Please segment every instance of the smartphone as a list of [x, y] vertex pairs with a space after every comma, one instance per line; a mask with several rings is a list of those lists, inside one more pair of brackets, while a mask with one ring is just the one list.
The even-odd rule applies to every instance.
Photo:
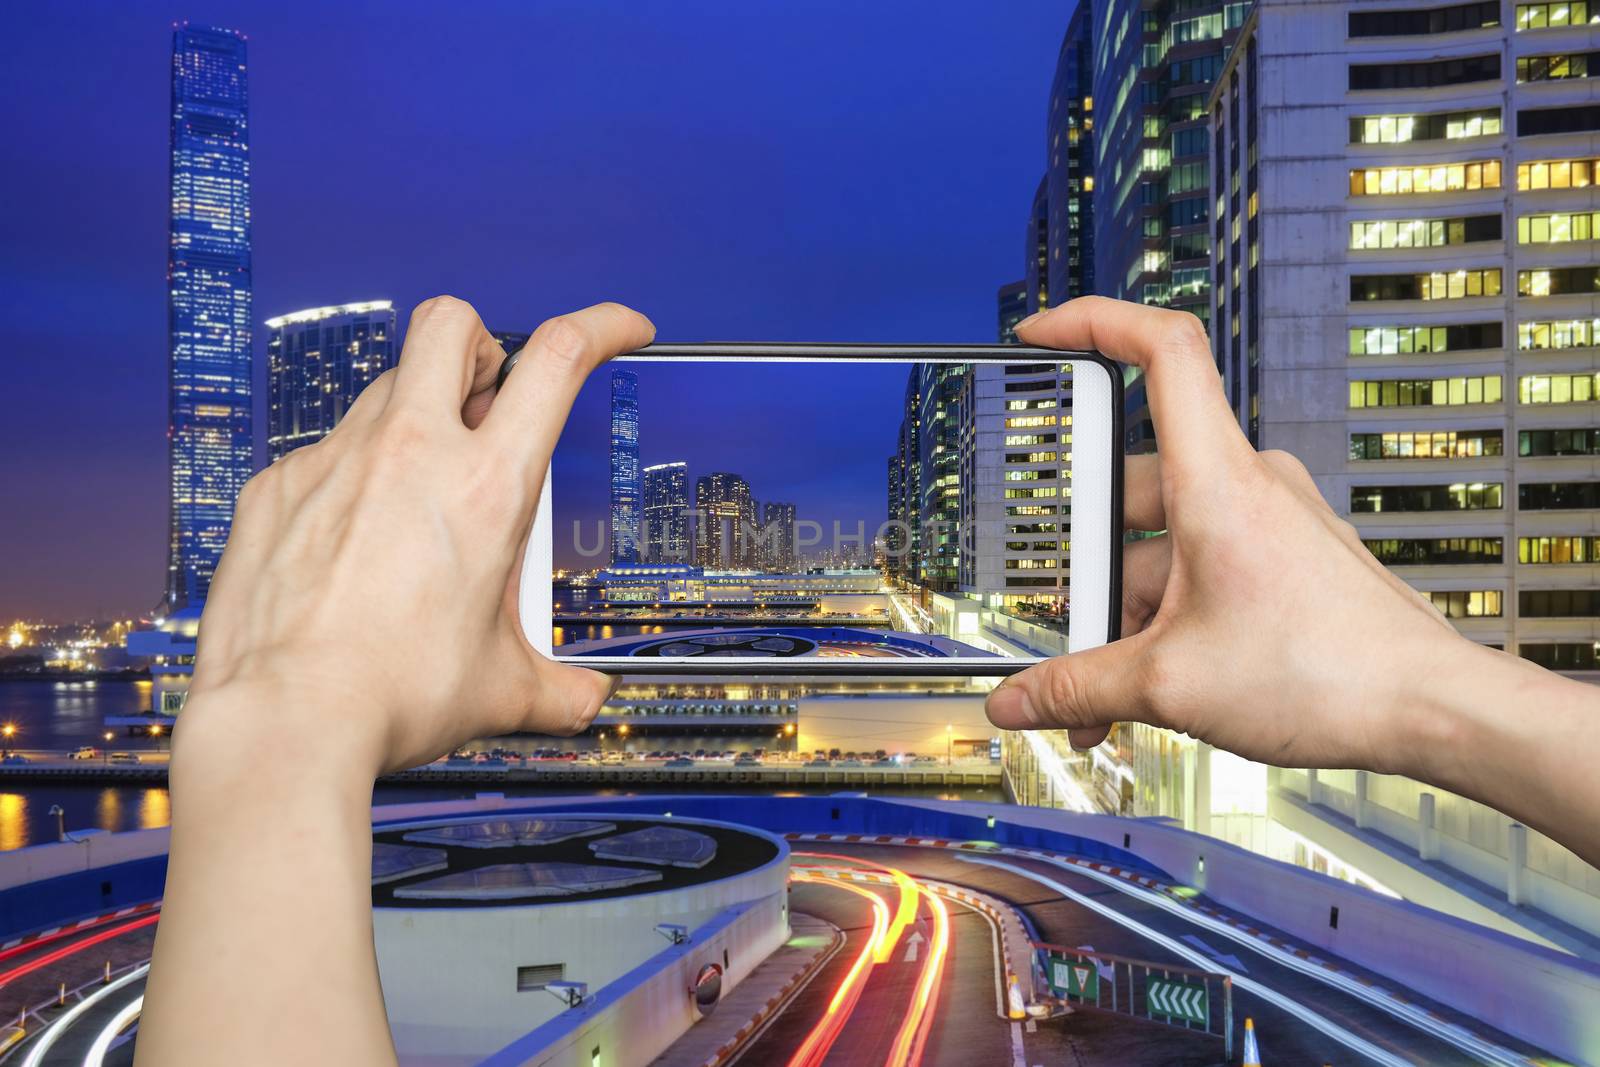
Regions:
[[601, 367], [582, 388], [555, 452], [525, 554], [519, 605], [527, 638], [544, 654], [610, 673], [636, 675], [1006, 675], [1047, 657], [1100, 645], [1118, 636], [1122, 531], [1122, 376], [1118, 366], [1098, 354], [1018, 347], [709, 343], [653, 345]]

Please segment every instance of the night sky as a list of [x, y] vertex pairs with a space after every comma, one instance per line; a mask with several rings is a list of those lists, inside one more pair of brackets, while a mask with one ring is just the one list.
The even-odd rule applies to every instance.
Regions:
[[[992, 341], [996, 287], [1022, 274], [1024, 220], [1044, 162], [1044, 120], [1055, 55], [1072, 6], [1064, 0], [1009, 0], [1004, 4], [917, 2], [333, 4], [301, 3], [176, 5], [163, 2], [10, 3], [0, 46], [0, 190], [0, 618], [141, 613], [159, 601], [165, 558], [165, 264], [170, 38], [174, 18], [237, 28], [250, 35], [256, 320], [311, 305], [390, 297], [402, 310], [439, 291], [471, 299], [493, 329], [528, 329], [545, 316], [602, 299], [624, 300], [653, 316], [663, 339]], [[886, 413], [883, 446], [862, 465], [861, 493], [880, 497], [893, 413]], [[258, 337], [257, 438], [264, 395], [264, 334]], [[743, 465], [761, 497], [765, 458], [757, 454]]]

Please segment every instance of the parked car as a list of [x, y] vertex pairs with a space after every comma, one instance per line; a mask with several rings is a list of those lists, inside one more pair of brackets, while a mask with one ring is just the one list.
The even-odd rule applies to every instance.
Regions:
[[815, 768], [826, 768], [832, 765], [830, 760], [822, 757], [817, 757], [805, 762], [804, 766]]
[[683, 769], [695, 767], [695, 761], [687, 757], [675, 757], [665, 762], [664, 767], [670, 769]]
[[[140, 762], [139, 755], [129, 752], [112, 752], [109, 757], [109, 761], [113, 763], [126, 764], [136, 764]], [[19, 759], [22, 757], [13, 757]]]
[[872, 762], [872, 766], [879, 767], [895, 767], [899, 766], [898, 761], [892, 758], [886, 757], [877, 759]]
[[74, 760], [92, 760], [100, 757], [100, 752], [92, 746], [81, 746], [75, 750], [69, 755], [69, 759]]
[[853, 758], [846, 758], [841, 760], [835, 761], [834, 766], [848, 768], [859, 768], [864, 765], [859, 759]]
[[739, 767], [745, 767], [760, 766], [763, 762], [758, 758], [748, 752], [737, 757], [734, 761], [734, 766]]

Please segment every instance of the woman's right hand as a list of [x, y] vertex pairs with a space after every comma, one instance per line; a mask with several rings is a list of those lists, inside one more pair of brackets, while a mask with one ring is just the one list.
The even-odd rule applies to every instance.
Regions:
[[1177, 730], [1253, 759], [1296, 767], [1362, 767], [1420, 773], [1403, 751], [1426, 742], [1430, 685], [1490, 652], [1461, 638], [1426, 599], [1390, 573], [1366, 550], [1353, 527], [1331, 511], [1302, 464], [1288, 453], [1253, 451], [1225, 399], [1202, 324], [1191, 314], [1090, 297], [1039, 314], [1017, 328], [1024, 342], [1062, 349], [1093, 349], [1142, 369], [1161, 453], [1126, 460], [1125, 526], [1130, 530], [1165, 532], [1124, 546], [1122, 639], [1106, 646], [1048, 661], [1015, 676], [990, 694], [987, 711], [997, 725], [1008, 728], [1067, 728], [1075, 747], [1098, 745], [1116, 720], [1134, 720]]

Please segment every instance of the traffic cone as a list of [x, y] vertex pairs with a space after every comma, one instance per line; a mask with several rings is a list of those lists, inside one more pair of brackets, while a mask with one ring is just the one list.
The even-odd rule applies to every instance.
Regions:
[[1026, 1014], [1020, 988], [1015, 974], [1010, 974], [1008, 985], [1008, 1014], [1010, 1019], [1017, 1020], [1026, 1018]]
[[1261, 1060], [1252, 1018], [1246, 1017], [1244, 1024], [1245, 1029], [1243, 1055], [1240, 1067], [1261, 1067]]

